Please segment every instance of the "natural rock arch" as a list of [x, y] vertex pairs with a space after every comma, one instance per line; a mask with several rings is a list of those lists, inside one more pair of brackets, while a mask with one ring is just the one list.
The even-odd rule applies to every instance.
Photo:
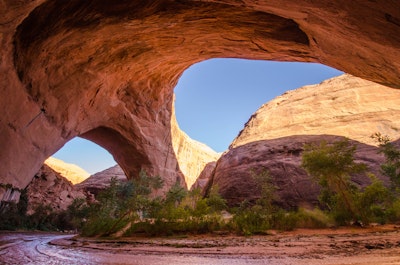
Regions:
[[171, 183], [181, 176], [171, 145], [170, 125], [172, 109], [173, 88], [182, 72], [193, 63], [216, 57], [229, 57], [270, 60], [319, 62], [367, 79], [394, 87], [400, 86], [400, 67], [398, 63], [400, 56], [400, 4], [395, 0], [382, 3], [361, 0], [355, 1], [344, 0], [331, 2], [302, 0], [252, 1], [205, 0], [191, 1], [175, 1], [169, 0], [149, 1], [73, 0], [69, 1], [55, 0], [5, 0], [0, 3], [0, 69], [2, 76], [0, 83], [2, 116], [0, 122], [1, 152], [0, 182], [8, 183], [20, 188], [25, 187], [46, 158], [75, 136], [81, 135], [104, 146], [132, 178], [139, 165], [125, 162], [132, 154], [150, 174], [160, 174]]

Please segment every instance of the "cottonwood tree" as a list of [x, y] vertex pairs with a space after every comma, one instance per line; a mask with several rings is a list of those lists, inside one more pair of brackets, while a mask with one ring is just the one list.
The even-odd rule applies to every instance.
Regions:
[[321, 187], [320, 202], [333, 213], [336, 221], [340, 223], [345, 223], [349, 221], [357, 221], [362, 214], [356, 203], [359, 189], [355, 186], [351, 180], [351, 175], [358, 173], [366, 173], [367, 168], [365, 164], [354, 162], [354, 155], [357, 146], [350, 143], [348, 139], [330, 143], [323, 141], [318, 144], [305, 144], [302, 159], [302, 166], [307, 172]]

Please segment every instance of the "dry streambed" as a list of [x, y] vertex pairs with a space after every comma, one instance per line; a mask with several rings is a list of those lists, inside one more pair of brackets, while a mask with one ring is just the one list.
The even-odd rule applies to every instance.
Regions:
[[74, 247], [89, 250], [99, 250], [114, 253], [146, 254], [157, 255], [187, 255], [217, 257], [244, 258], [252, 260], [282, 260], [283, 264], [400, 264], [400, 228], [393, 226], [383, 226], [371, 228], [351, 228], [312, 230], [299, 230], [262, 236], [243, 237], [227, 235], [192, 236], [180, 238], [143, 238], [139, 237], [118, 239], [99, 239], [76, 237], [68, 239], [60, 239], [52, 241], [51, 244], [67, 247]]

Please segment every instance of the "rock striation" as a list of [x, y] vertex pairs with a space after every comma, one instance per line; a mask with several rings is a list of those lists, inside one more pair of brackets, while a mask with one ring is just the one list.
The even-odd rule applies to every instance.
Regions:
[[79, 135], [100, 145], [110, 152], [129, 178], [133, 178], [144, 168], [149, 174], [163, 176], [167, 186], [179, 179], [184, 180], [172, 147], [171, 124], [173, 89], [182, 72], [192, 64], [211, 58], [222, 57], [287, 61], [319, 62], [360, 77], [393, 87], [400, 86], [400, 34], [400, 3], [396, 1], [367, 1], [363, 0], [313, 1], [306, 0], [250, 1], [209, 0], [187, 1], [158, 0], [154, 1], [70, 0], [5, 0], [0, 2], [0, 104], [1, 108], [0, 125], [0, 182], [18, 188], [26, 187], [45, 160], [70, 140]]

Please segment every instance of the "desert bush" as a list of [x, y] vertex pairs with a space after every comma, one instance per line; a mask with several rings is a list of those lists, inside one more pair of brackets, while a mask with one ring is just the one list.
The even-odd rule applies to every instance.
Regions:
[[235, 213], [229, 225], [237, 234], [245, 235], [247, 236], [255, 234], [264, 234], [267, 230], [271, 228], [270, 221], [270, 214], [264, 209], [263, 209], [261, 205], [256, 205], [249, 207], [243, 207], [244, 203]]
[[117, 182], [115, 178], [111, 178], [110, 187], [100, 192], [97, 198], [98, 202], [91, 204], [89, 208], [87, 221], [82, 228], [82, 234], [86, 236], [93, 236], [95, 235], [108, 236], [120, 231], [128, 225], [140, 219], [141, 215], [145, 215], [151, 212], [151, 207], [155, 205], [150, 197], [151, 191], [161, 188], [162, 182], [160, 177], [149, 177], [143, 170], [139, 175], [137, 179], [133, 179], [123, 183]]
[[296, 227], [299, 228], [323, 228], [330, 227], [334, 225], [334, 220], [321, 210], [317, 208], [310, 210], [302, 208], [301, 208], [295, 213], [296, 215]]

